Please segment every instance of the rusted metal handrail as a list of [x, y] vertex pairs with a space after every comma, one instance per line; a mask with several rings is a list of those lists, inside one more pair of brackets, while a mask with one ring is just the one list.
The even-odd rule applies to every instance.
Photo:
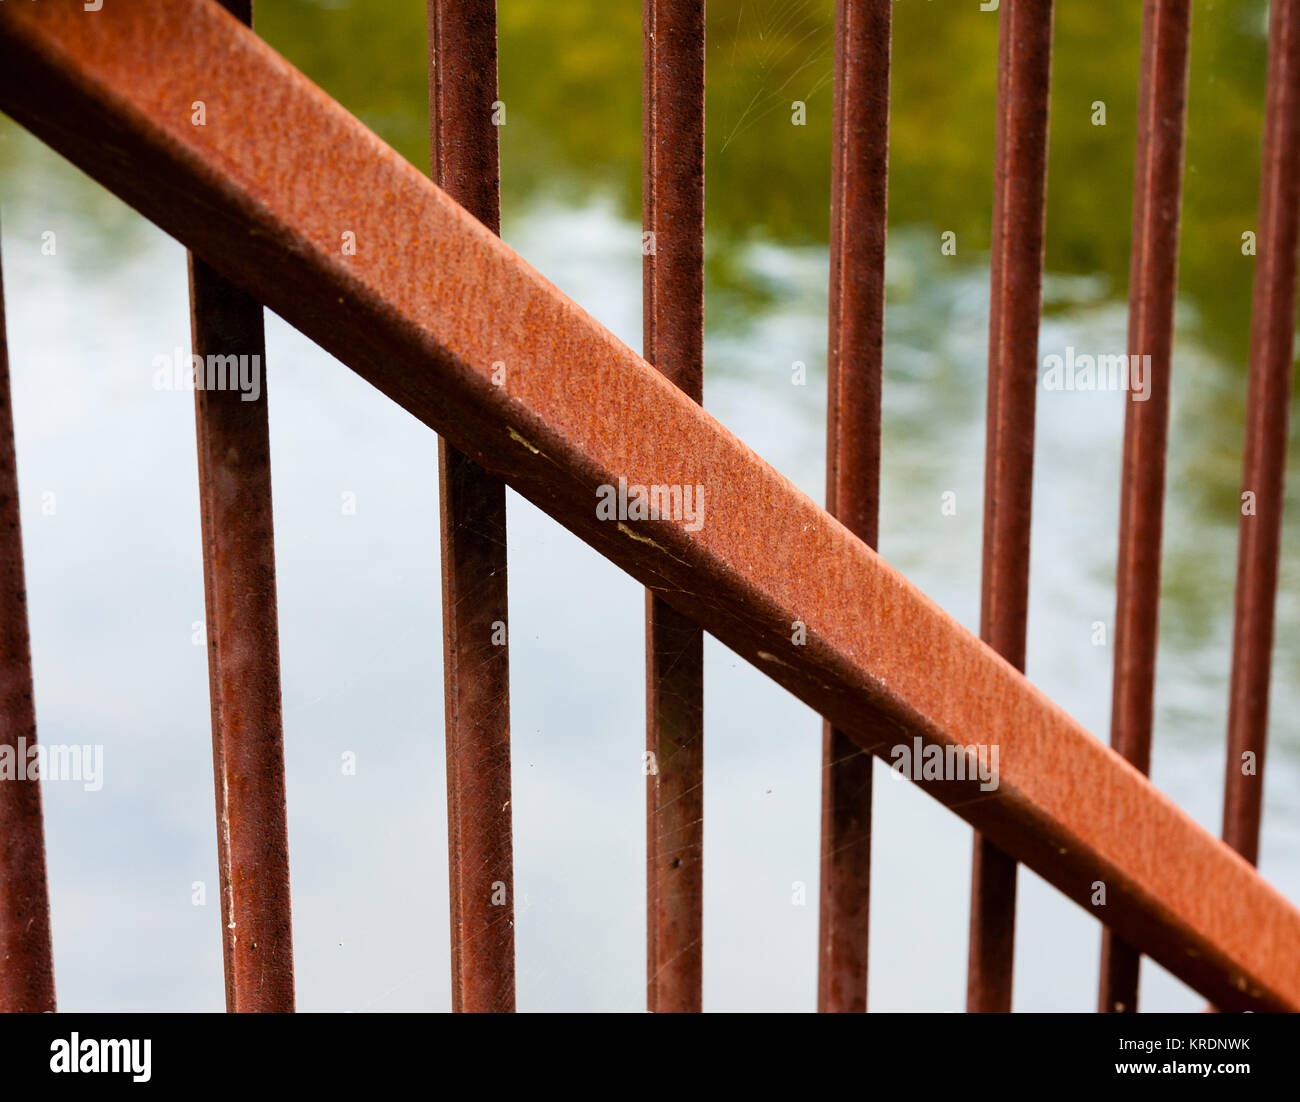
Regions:
[[[285, 769], [284, 763], [266, 385], [263, 376], [257, 401], [246, 401], [240, 389], [195, 389], [201, 520], [226, 1002], [230, 1011], [292, 1011], [294, 994]], [[195, 256], [189, 261], [194, 353], [208, 363], [210, 356], [256, 357], [266, 362], [262, 305]]]
[[[884, 277], [887, 212], [891, 0], [837, 0], [835, 24], [827, 416], [827, 510], [874, 550], [878, 536], [884, 303]], [[864, 1012], [867, 995], [873, 758], [845, 733], [826, 720], [823, 732], [820, 907], [819, 919], [818, 1008], [825, 1012]]]
[[[704, 278], [704, 0], [643, 0], [643, 355], [694, 402], [702, 402]], [[698, 1012], [702, 1005], [703, 919], [703, 634], [700, 626], [650, 590], [646, 595], [647, 716], [647, 1006], [651, 1012]]]
[[[506, 500], [504, 484], [440, 437], [439, 468], [450, 883], [452, 1004], [455, 1011], [512, 1011], [515, 1007], [515, 956], [509, 688]], [[490, 231], [500, 232], [495, 0], [428, 0], [431, 138], [435, 180]], [[502, 358], [498, 371], [509, 373], [512, 363]]]
[[[1164, 489], [1185, 134], [1189, 56], [1190, 0], [1147, 0], [1144, 4], [1130, 273], [1128, 355], [1147, 358], [1148, 395], [1144, 401], [1126, 401], [1114, 644], [1115, 650], [1110, 744], [1141, 771], [1149, 774], [1154, 703]], [[1102, 941], [1099, 1009], [1104, 1012], [1136, 1012], [1140, 954], [1104, 929]]]
[[[973, 777], [918, 782], [997, 845], [1086, 907], [1099, 880], [1107, 886], [1107, 921], [1120, 936], [1227, 1009], [1300, 1009], [1300, 914], [1231, 849], [1215, 839], [865, 545], [535, 272], [479, 222], [221, 9], [202, 0], [139, 0], [86, 19], [78, 3], [0, 7], [0, 106], [488, 469], [880, 757], [915, 738], [933, 751], [997, 745], [996, 787]], [[637, 484], [705, 485], [708, 516], [698, 528], [672, 520], [602, 520], [594, 506], [620, 477]], [[199, 87], [241, 127], [192, 127], [188, 106]], [[503, 358], [513, 365], [505, 388], [493, 384], [493, 364]], [[796, 619], [806, 625], [806, 645], [792, 645], [789, 626]], [[337, 248], [344, 230], [355, 236], [355, 256]]]
[[[292, 931], [272, 507], [265, 337], [262, 305], [199, 258], [190, 255], [189, 272], [193, 351], [207, 378], [196, 379], [195, 402], [225, 988], [227, 1008], [233, 1012], [285, 1012], [294, 1010]], [[246, 391], [206, 368], [215, 363], [239, 363], [238, 383], [255, 382], [257, 389]], [[220, 0], [245, 25], [252, 25], [252, 0]], [[237, 126], [240, 120], [214, 115], [211, 126]]]
[[1282, 519], [1295, 332], [1298, 222], [1300, 215], [1300, 1], [1272, 0], [1261, 172], [1257, 254], [1252, 313], [1251, 338], [1228, 727], [1223, 838], [1251, 864], [1257, 862], [1267, 730], [1269, 686]]
[[55, 993], [40, 780], [27, 772], [27, 749], [36, 747], [36, 724], [18, 492], [18, 483], [2, 280], [0, 280], [0, 746], [9, 751], [14, 767], [21, 761], [23, 773], [0, 779], [0, 963], [0, 1012], [54, 1012]]
[[[1038, 380], [1038, 340], [1044, 248], [1049, 100], [1053, 7], [1051, 0], [1006, 0], [1001, 7], [991, 272], [991, 298], [980, 637], [1020, 670], [1024, 669], [1028, 596], [1035, 405]], [[1016, 891], [1016, 863], [987, 838], [974, 838], [967, 1007], [972, 1011], [1006, 1012], [1011, 1009]]]

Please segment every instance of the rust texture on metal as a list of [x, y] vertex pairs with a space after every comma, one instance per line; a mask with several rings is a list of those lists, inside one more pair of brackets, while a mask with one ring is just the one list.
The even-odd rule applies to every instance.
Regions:
[[[643, 0], [643, 228], [643, 352], [646, 360], [696, 403], [703, 401], [704, 120], [705, 0]], [[698, 624], [650, 590], [646, 593], [647, 817], [647, 1007], [652, 1012], [699, 1012], [702, 1004], [703, 863], [703, 633]]]
[[[1044, 240], [1053, 5], [1049, 0], [1005, 0], [1001, 9], [997, 102], [983, 548], [981, 598], [981, 638], [1018, 669], [1024, 670], [1028, 594], [1035, 407]], [[1016, 890], [1016, 862], [980, 834], [974, 838], [967, 1007], [974, 1012], [1005, 1012], [1011, 1008]]]
[[0, 284], [0, 743], [16, 772], [0, 780], [0, 1012], [54, 1012], [55, 996], [50, 915], [40, 780], [27, 772], [28, 750], [35, 747], [37, 738], [18, 490], [18, 483], [3, 290]]
[[[1111, 746], [1144, 773], [1149, 773], [1154, 705], [1165, 472], [1186, 120], [1191, 0], [1144, 0], [1129, 291], [1128, 354], [1142, 364], [1148, 391], [1142, 401], [1128, 391], [1122, 462]], [[1101, 1012], [1137, 1012], [1139, 956], [1135, 949], [1103, 929], [1099, 1005]]]
[[[1300, 1009], [1300, 912], [1221, 842], [804, 494], [545, 279], [433, 183], [248, 31], [205, 0], [137, 0], [88, 19], [74, 2], [0, 6], [0, 107], [471, 457], [879, 757], [902, 741], [940, 748], [999, 746], [995, 777], [918, 781], [924, 790], [1086, 909], [1097, 879], [1107, 883], [1108, 920], [1118, 934], [1225, 1009]], [[705, 485], [705, 523], [602, 519], [600, 490], [621, 478], [636, 484]], [[198, 87], [237, 127], [190, 126], [189, 108]], [[494, 362], [511, 363], [505, 387], [493, 385]], [[355, 256], [338, 249], [342, 230], [355, 233]], [[790, 639], [794, 619], [807, 625], [805, 646]]]
[[[452, 1009], [467, 1012], [515, 1010], [515, 960], [509, 685], [506, 501], [505, 484], [445, 440], [439, 439], [439, 465], [451, 927]], [[497, 99], [496, 0], [428, 0], [431, 147], [435, 180], [460, 204], [494, 234], [500, 229], [498, 136], [494, 116]], [[514, 367], [503, 354], [500, 369], [508, 374]]]
[[[830, 258], [827, 431], [827, 510], [870, 547], [877, 546], [879, 505], [885, 254], [887, 214], [891, 0], [836, 0]], [[823, 751], [818, 985], [818, 1009], [823, 1012], [865, 1012], [867, 999], [873, 758], [846, 733], [828, 721], [823, 724]]]
[[1262, 155], [1256, 267], [1254, 286], [1229, 708], [1223, 839], [1252, 864], [1257, 863], [1267, 736], [1269, 687], [1283, 509], [1296, 309], [1297, 221], [1300, 210], [1300, 4], [1295, 0], [1274, 0], [1271, 6], [1268, 71]]
[[190, 288], [194, 354], [207, 366], [216, 357], [246, 357], [258, 384], [256, 401], [246, 401], [242, 389], [196, 388], [195, 394], [223, 943], [227, 1009], [233, 1012], [285, 1012], [294, 1010], [292, 937], [271, 486], [262, 304], [195, 256], [190, 256]]
[[[292, 936], [273, 534], [263, 308], [259, 302], [193, 254], [189, 268], [193, 347], [206, 375], [194, 391], [198, 455], [226, 1003], [230, 1012], [281, 1012], [294, 1010]], [[221, 0], [239, 21], [251, 26], [250, 0]], [[216, 364], [236, 377], [219, 378], [208, 366]], [[215, 116], [212, 126], [231, 125], [227, 116]]]

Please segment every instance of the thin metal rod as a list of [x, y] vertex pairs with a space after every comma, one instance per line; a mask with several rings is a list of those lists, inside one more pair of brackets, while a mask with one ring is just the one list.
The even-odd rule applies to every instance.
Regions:
[[31, 769], [37, 738], [18, 490], [17, 468], [2, 285], [0, 281], [0, 1012], [54, 1012], [55, 998], [50, 915], [40, 782]]
[[[205, 0], [137, 0], [86, 19], [78, 6], [0, 4], [0, 107], [407, 410], [868, 749], [885, 759], [900, 740], [954, 754], [958, 747], [999, 746], [991, 780], [916, 780], [922, 788], [1092, 914], [1093, 882], [1106, 881], [1108, 920], [1118, 934], [1225, 1009], [1300, 1009], [1300, 911], [1124, 761], [530, 266], [428, 179], [258, 39]], [[705, 485], [705, 524], [632, 519], [612, 524], [597, 512], [621, 477], [633, 485]], [[187, 109], [200, 83], [241, 126], [194, 128]], [[340, 226], [355, 231], [357, 254], [339, 255]], [[496, 362], [512, 363], [509, 391], [492, 383]], [[807, 626], [805, 646], [792, 644], [790, 626], [796, 618]], [[896, 732], [887, 742], [872, 734], [885, 722]]]
[[293, 959], [269, 448], [262, 306], [192, 254], [190, 280], [194, 353], [206, 366], [231, 355], [250, 365], [260, 393], [256, 401], [245, 401], [240, 389], [195, 389], [221, 900], [227, 1007], [231, 1012], [294, 1010]]
[[[643, 229], [643, 351], [646, 359], [695, 402], [702, 402], [704, 209], [704, 0], [643, 0]], [[702, 1004], [703, 860], [703, 629], [653, 592], [646, 592], [647, 715], [647, 1005], [650, 1012], [699, 1012]]]
[[[1021, 671], [1024, 667], [1028, 591], [1035, 399], [1038, 376], [1038, 339], [1043, 261], [1052, 24], [1052, 0], [1004, 0], [1001, 8], [991, 286], [991, 303], [981, 616], [981, 638]], [[1015, 861], [977, 833], [974, 843], [967, 1006], [972, 1012], [1006, 1012], [1011, 1007], [1016, 889]]]
[[[229, 1012], [290, 1012], [295, 1006], [285, 777], [281, 703], [263, 309], [259, 302], [191, 253], [188, 263], [196, 378], [195, 399], [226, 1001]], [[241, 23], [251, 25], [251, 0], [221, 0]], [[214, 110], [210, 127], [238, 125], [242, 120]], [[228, 364], [238, 363], [238, 384]]]
[[[1121, 493], [1111, 746], [1145, 774], [1149, 773], [1153, 723], [1166, 454], [1186, 121], [1191, 0], [1144, 0], [1131, 253], [1128, 334], [1129, 382], [1139, 371], [1147, 390], [1130, 389], [1126, 410]], [[1101, 1012], [1136, 1012], [1140, 956], [1134, 948], [1103, 929], [1099, 1005]]]
[[[830, 259], [830, 309], [828, 357], [827, 510], [874, 550], [878, 538], [885, 259], [887, 208], [891, 0], [836, 0]], [[822, 1012], [866, 1012], [867, 995], [873, 757], [827, 720], [823, 726], [823, 756], [818, 1008]]]
[[[450, 885], [452, 1009], [464, 1012], [512, 1012], [516, 1007], [509, 685], [506, 496], [504, 484], [440, 437], [439, 466]], [[430, 112], [434, 178], [493, 234], [500, 231], [496, 0], [428, 0]], [[503, 358], [499, 383], [505, 387], [514, 364]]]
[[1282, 520], [1296, 312], [1297, 223], [1300, 206], [1300, 1], [1272, 0], [1255, 279], [1254, 288], [1228, 727], [1223, 839], [1253, 865], [1258, 857], [1268, 716], [1269, 688]]

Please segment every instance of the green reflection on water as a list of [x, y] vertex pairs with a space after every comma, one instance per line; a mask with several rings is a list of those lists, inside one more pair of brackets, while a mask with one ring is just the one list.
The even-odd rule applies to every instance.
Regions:
[[[757, 237], [793, 245], [827, 241], [833, 0], [713, 0], [708, 6], [708, 216], [711, 285], [740, 295], [727, 305], [741, 310], [761, 307], [764, 288], [740, 270], [735, 244]], [[545, 193], [581, 199], [596, 192], [613, 194], [628, 220], [639, 220], [641, 13], [637, 3], [557, 4], [502, 0], [500, 7], [500, 87], [508, 118], [501, 132], [505, 219]], [[957, 232], [960, 261], [983, 262], [989, 242], [998, 17], [972, 2], [901, 0], [895, 4], [890, 211], [891, 226], [922, 224]], [[1202, 339], [1234, 363], [1244, 360], [1252, 262], [1240, 254], [1241, 232], [1254, 227], [1266, 45], [1264, 0], [1196, 4], [1180, 288], [1196, 307]], [[1123, 297], [1127, 283], [1141, 10], [1138, 4], [1059, 4], [1056, 19], [1046, 264], [1052, 272], [1103, 277], [1108, 294]], [[258, 32], [414, 163], [428, 166], [424, 6], [408, 0], [260, 0]], [[791, 125], [791, 102], [807, 103], [806, 126]], [[1106, 104], [1106, 126], [1092, 123], [1096, 100]]]

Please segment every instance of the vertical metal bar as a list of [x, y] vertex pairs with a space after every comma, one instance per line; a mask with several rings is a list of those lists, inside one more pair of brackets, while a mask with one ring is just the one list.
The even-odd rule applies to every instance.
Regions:
[[1230, 695], [1223, 839], [1252, 864], [1257, 863], [1267, 731], [1269, 683], [1282, 520], [1296, 309], [1297, 218], [1300, 207], [1300, 1], [1272, 0], [1251, 344]]
[[[878, 533], [885, 254], [887, 217], [891, 0], [837, 0], [834, 57], [834, 103], [830, 251], [830, 313], [828, 358], [827, 509], [868, 545], [876, 548]], [[873, 757], [827, 720], [824, 724], [818, 998], [820, 1012], [865, 1012], [867, 998]]]
[[[981, 623], [981, 638], [1017, 668], [1024, 669], [1029, 566], [1033, 449], [1044, 238], [1052, 20], [1051, 0], [1004, 0], [1001, 9], [991, 281], [991, 302]], [[974, 843], [970, 949], [967, 1004], [973, 1012], [1008, 1011], [1011, 1003], [1016, 885], [1015, 861], [977, 834]]]
[[[263, 307], [192, 253], [189, 265], [193, 350], [197, 358], [195, 398], [211, 704], [226, 1000], [230, 1012], [286, 1012], [294, 1010], [292, 936], [266, 379]], [[241, 386], [217, 379], [213, 364], [227, 364], [236, 356]], [[240, 21], [251, 25], [251, 0], [221, 0]], [[242, 390], [245, 379], [256, 385]]]
[[[1184, 152], [1189, 53], [1190, 0], [1144, 0], [1131, 253], [1128, 343], [1129, 373], [1147, 357], [1143, 371], [1149, 390], [1142, 401], [1131, 390], [1126, 410], [1122, 472], [1111, 746], [1144, 773], [1149, 773], [1153, 719], [1165, 473]], [[1140, 954], [1108, 929], [1103, 929], [1099, 1005], [1101, 1012], [1136, 1012]]]
[[[453, 1010], [469, 1012], [507, 1012], [515, 1010], [515, 967], [507, 613], [506, 499], [504, 484], [440, 438], [439, 475], [441, 520]], [[428, 0], [431, 141], [436, 182], [494, 233], [500, 230], [498, 141], [494, 115], [497, 102], [496, 0]], [[503, 363], [507, 391], [511, 364]]]
[[215, 357], [236, 356], [258, 366], [261, 395], [247, 403], [238, 389], [196, 389], [196, 409], [223, 934], [227, 1006], [230, 1011], [291, 1011], [294, 1007], [291, 919], [268, 427], [264, 376], [259, 369], [265, 360], [262, 306], [191, 254], [190, 282], [194, 352], [206, 366]]
[[[704, 0], [643, 0], [643, 220], [648, 237], [643, 248], [643, 317], [645, 358], [696, 402], [702, 402], [704, 194]], [[647, 747], [652, 765], [647, 771], [647, 1001], [650, 1012], [699, 1012], [702, 1004], [703, 714], [703, 633], [696, 624], [648, 591], [646, 595], [647, 683]]]
[[18, 491], [17, 469], [4, 312], [3, 285], [0, 281], [0, 748], [7, 749], [13, 772], [0, 778], [0, 1012], [54, 1012], [55, 998], [49, 901], [39, 777], [28, 775], [28, 750], [35, 747], [37, 738]]

